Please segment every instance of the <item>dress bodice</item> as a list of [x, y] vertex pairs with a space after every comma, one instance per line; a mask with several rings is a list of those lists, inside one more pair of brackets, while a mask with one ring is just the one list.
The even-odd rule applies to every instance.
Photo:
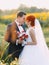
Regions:
[[29, 32], [32, 28], [33, 31], [34, 29], [35, 28], [31, 27], [27, 29], [26, 33], [28, 36], [29, 37], [25, 40], [28, 42], [32, 42], [32, 40]]

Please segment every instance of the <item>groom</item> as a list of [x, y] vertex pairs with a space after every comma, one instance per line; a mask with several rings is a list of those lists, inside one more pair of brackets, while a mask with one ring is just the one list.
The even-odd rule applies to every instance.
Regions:
[[13, 22], [8, 25], [7, 30], [5, 34], [5, 40], [10, 43], [9, 45], [8, 54], [12, 54], [12, 57], [14, 61], [15, 57], [18, 58], [19, 58], [19, 56], [21, 52], [22, 51], [24, 46], [22, 46], [23, 43], [22, 42], [19, 38], [18, 40], [17, 37], [16, 32], [19, 31], [20, 33], [21, 29], [18, 27], [21, 26], [21, 27], [25, 32], [25, 26], [24, 25], [26, 13], [22, 12], [18, 12], [20, 13], [17, 13], [17, 19]]

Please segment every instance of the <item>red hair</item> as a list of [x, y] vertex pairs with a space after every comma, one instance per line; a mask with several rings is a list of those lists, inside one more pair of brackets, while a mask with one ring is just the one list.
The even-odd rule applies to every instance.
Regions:
[[30, 15], [26, 17], [26, 21], [29, 22], [31, 22], [31, 26], [35, 26], [35, 16], [31, 15]]

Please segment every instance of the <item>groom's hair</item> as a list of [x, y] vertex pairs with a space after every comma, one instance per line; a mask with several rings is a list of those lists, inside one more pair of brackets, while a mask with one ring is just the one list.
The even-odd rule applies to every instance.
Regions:
[[27, 14], [25, 12], [18, 12], [17, 14], [17, 18], [18, 16], [23, 17], [21, 16], [25, 15]]

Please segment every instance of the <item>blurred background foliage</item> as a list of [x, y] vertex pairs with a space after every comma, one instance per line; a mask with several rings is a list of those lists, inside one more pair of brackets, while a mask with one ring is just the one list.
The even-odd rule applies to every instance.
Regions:
[[[7, 48], [9, 44], [5, 41], [4, 40], [4, 35], [6, 31], [7, 25], [14, 21], [16, 17], [16, 15], [18, 11], [22, 11], [27, 13], [27, 15], [31, 15], [29, 14], [33, 15], [39, 20], [42, 27], [45, 38], [47, 46], [49, 47], [49, 10], [47, 9], [39, 9], [36, 7], [31, 7], [29, 8], [22, 4], [21, 5], [18, 9], [8, 10], [3, 10], [5, 11], [1, 10], [0, 11], [0, 58], [1, 60], [3, 56], [5, 60], [7, 56]], [[6, 51], [6, 55], [4, 57], [4, 54]]]

